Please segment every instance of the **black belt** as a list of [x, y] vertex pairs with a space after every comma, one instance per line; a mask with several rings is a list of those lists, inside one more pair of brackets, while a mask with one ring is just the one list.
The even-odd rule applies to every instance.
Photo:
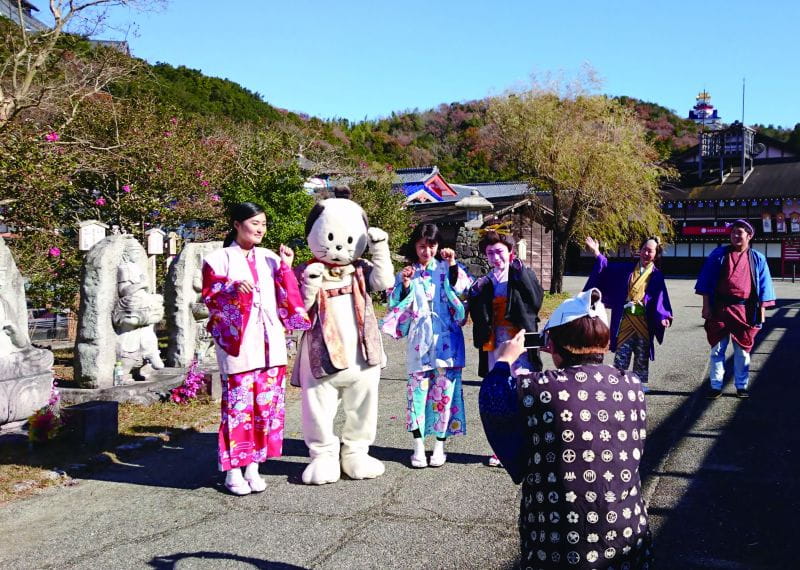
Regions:
[[722, 304], [727, 305], [743, 305], [747, 304], [748, 299], [727, 295], [721, 294], [717, 294], [717, 298]]

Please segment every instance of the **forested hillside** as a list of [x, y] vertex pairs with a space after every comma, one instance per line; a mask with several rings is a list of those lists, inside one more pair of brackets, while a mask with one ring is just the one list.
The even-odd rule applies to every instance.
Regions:
[[[113, 91], [120, 96], [149, 94], [187, 114], [225, 117], [237, 122], [252, 122], [269, 125], [285, 123], [312, 132], [328, 145], [359, 161], [388, 165], [394, 168], [437, 165], [448, 180], [456, 182], [506, 180], [516, 177], [500, 157], [492, 156], [492, 130], [486, 119], [487, 102], [483, 100], [443, 104], [435, 109], [392, 112], [384, 118], [353, 123], [344, 119], [323, 120], [273, 107], [258, 94], [226, 79], [208, 77], [196, 70], [160, 63], [143, 68], [136, 80], [115, 86]], [[652, 140], [664, 158], [695, 143], [696, 125], [662, 106], [622, 96], [620, 102], [634, 109], [649, 132]]]

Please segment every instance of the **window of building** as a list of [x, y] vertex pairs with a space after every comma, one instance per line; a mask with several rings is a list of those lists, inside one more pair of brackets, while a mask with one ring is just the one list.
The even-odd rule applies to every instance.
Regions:
[[766, 243], [766, 256], [769, 258], [781, 258], [781, 249], [782, 251], [781, 243]]

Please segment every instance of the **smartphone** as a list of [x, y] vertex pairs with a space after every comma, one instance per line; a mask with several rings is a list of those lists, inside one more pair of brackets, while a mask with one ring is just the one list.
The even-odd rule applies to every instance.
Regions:
[[525, 332], [524, 347], [527, 348], [540, 348], [544, 346], [543, 335], [537, 332]]

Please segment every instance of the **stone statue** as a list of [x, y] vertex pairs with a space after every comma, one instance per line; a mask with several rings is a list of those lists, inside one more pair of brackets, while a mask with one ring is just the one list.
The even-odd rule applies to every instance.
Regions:
[[151, 291], [147, 273], [147, 255], [141, 244], [130, 234], [112, 234], [94, 245], [87, 254], [83, 268], [78, 337], [76, 345], [75, 378], [82, 388], [105, 388], [113, 386], [113, 372], [116, 361], [121, 360], [126, 381], [131, 378], [131, 374], [139, 379], [146, 379], [153, 369], [163, 368], [163, 363], [159, 355], [154, 326], [163, 316], [163, 298]]
[[24, 419], [48, 402], [53, 378], [52, 372], [53, 354], [48, 350], [37, 348], [32, 345], [28, 333], [27, 307], [22, 278], [4, 241], [0, 237], [0, 424]]
[[165, 367], [158, 352], [158, 341], [154, 327], [163, 317], [163, 297], [148, 291], [149, 280], [145, 268], [136, 261], [132, 253], [128, 249], [122, 251], [122, 259], [117, 271], [117, 287], [118, 297], [112, 316], [112, 321], [117, 334], [116, 350], [117, 358], [122, 364], [124, 374], [128, 375], [134, 367], [140, 367], [139, 375], [146, 378], [151, 371], [145, 366], [147, 362], [153, 370]]
[[205, 255], [222, 247], [222, 242], [191, 242], [186, 244], [170, 265], [164, 289], [167, 327], [170, 335], [166, 355], [167, 366], [176, 367], [187, 367], [196, 356], [200, 362], [208, 358], [210, 364], [215, 365], [215, 351], [211, 335], [205, 330], [209, 311], [201, 301], [202, 275], [202, 260]]
[[199, 362], [203, 362], [208, 356], [215, 356], [215, 351], [212, 337], [206, 327], [209, 316], [209, 311], [206, 305], [202, 301], [202, 276], [199, 272], [193, 279], [192, 284], [193, 289], [196, 294], [196, 298], [195, 302], [191, 303], [191, 312], [195, 322], [195, 333], [194, 354]]

